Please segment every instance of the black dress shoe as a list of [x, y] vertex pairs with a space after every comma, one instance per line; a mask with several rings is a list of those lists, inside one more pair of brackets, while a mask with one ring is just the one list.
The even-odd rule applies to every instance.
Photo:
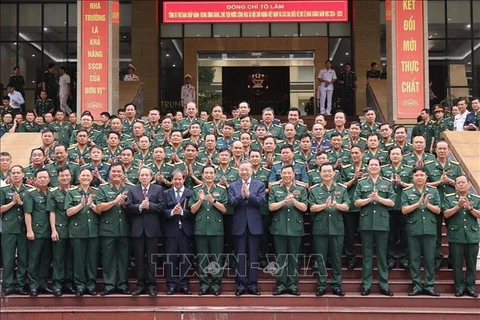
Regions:
[[208, 289], [200, 289], [198, 293], [198, 295], [202, 296], [207, 294], [208, 293]]
[[144, 294], [146, 294], [146, 289], [144, 288], [137, 288], [132, 294], [132, 296], [138, 296]]
[[215, 296], [219, 296], [220, 294], [220, 289], [214, 289], [213, 291], [212, 289], [212, 294]]
[[113, 294], [115, 292], [114, 289], [105, 289], [101, 292], [101, 296], [105, 296]]
[[390, 296], [390, 297], [394, 295], [394, 293], [387, 288], [388, 289], [381, 289], [380, 292], [381, 294], [386, 296]]
[[246, 290], [244, 289], [237, 289], [235, 293], [236, 296], [241, 296], [246, 293]]
[[78, 291], [77, 289], [76, 296], [79, 297], [83, 297], [85, 293], [84, 289], [79, 289]]
[[30, 296], [33, 297], [37, 297], [38, 295], [39, 294], [37, 289], [31, 289], [30, 292]]
[[300, 291], [299, 293], [298, 289], [292, 289], [290, 290], [290, 294], [291, 294], [295, 296], [300, 296]]
[[315, 295], [318, 296], [316, 297], [322, 296], [326, 294], [326, 289], [322, 288], [317, 288]]
[[38, 290], [40, 293], [53, 294], [53, 290], [52, 290], [47, 287], [43, 287], [45, 288], [39, 288]]
[[63, 294], [61, 289], [54, 289], [53, 294], [55, 297], [59, 297], [63, 295], [61, 294]]
[[392, 270], [395, 266], [396, 265], [395, 261], [392, 261], [388, 262], [387, 266], [389, 270]]
[[119, 294], [126, 295], [130, 295], [130, 291], [126, 288], [120, 288], [122, 289], [118, 289], [117, 291]]
[[467, 296], [476, 298], [478, 297], [478, 293], [476, 291], [472, 290], [465, 290], [465, 295], [467, 295]]
[[252, 288], [254, 289], [249, 289], [247, 290], [249, 294], [254, 295], [261, 295], [261, 292], [256, 288]]
[[361, 295], [363, 296], [367, 296], [370, 294], [370, 290], [371, 289], [363, 288], [361, 292]]
[[190, 289], [187, 287], [180, 287], [179, 290], [179, 292], [186, 295], [190, 295], [191, 293]]
[[93, 289], [88, 289], [84, 292], [87, 292], [85, 293], [91, 296], [96, 296], [97, 294], [97, 292]]
[[148, 291], [148, 295], [151, 297], [155, 297], [157, 294], [157, 292], [155, 288], [149, 288]]
[[412, 291], [408, 293], [408, 296], [417, 296], [422, 294], [422, 291], [417, 289], [416, 289], [412, 290]]
[[345, 296], [345, 295], [344, 291], [340, 288], [332, 288], [332, 294], [338, 296]]
[[427, 290], [423, 290], [423, 294], [425, 295], [437, 297], [441, 295], [440, 294], [436, 292], [432, 289], [425, 289]]
[[166, 294], [169, 295], [173, 295], [176, 291], [176, 287], [171, 287], [167, 289]]
[[66, 287], [68, 288], [64, 288], [63, 291], [64, 293], [69, 294], [74, 294], [77, 292], [71, 287]]
[[462, 291], [458, 291], [456, 292], [455, 293], [455, 297], [460, 297], [464, 296], [464, 292]]
[[273, 293], [274, 296], [282, 295], [288, 292], [287, 291], [286, 289], [276, 289]]
[[5, 289], [4, 291], [3, 289], [3, 294], [4, 296], [8, 296], [14, 294], [15, 292], [15, 290], [13, 289]]
[[355, 267], [355, 263], [348, 263], [347, 268], [349, 270], [353, 270]]
[[24, 288], [23, 287], [15, 289], [15, 293], [19, 295], [27, 295], [30, 293]]
[[405, 269], [403, 270], [408, 270], [409, 268], [409, 264], [407, 263], [400, 263], [400, 268]]

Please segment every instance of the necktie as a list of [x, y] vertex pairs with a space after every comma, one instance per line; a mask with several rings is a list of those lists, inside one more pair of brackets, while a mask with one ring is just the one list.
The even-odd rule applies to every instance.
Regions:
[[181, 191], [182, 190], [178, 189], [176, 191], [176, 202], [179, 203], [180, 203], [181, 195]]
[[148, 198], [147, 192], [147, 188], [143, 188], [143, 193], [144, 199]]

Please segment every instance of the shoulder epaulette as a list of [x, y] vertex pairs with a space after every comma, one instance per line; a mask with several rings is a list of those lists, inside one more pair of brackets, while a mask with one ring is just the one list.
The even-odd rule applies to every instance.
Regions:
[[413, 169], [413, 167], [409, 165], [405, 164], [403, 164], [403, 166], [409, 168], [409, 169]]
[[125, 184], [130, 186], [134, 186], [136, 185], [128, 181], [126, 181]]
[[24, 184], [25, 187], [28, 188], [34, 188], [34, 186], [28, 184]]
[[341, 138], [345, 140], [346, 140], [350, 139], [349, 135], [345, 135]]
[[49, 191], [52, 192], [58, 189], [58, 187], [53, 187], [49, 188]]
[[99, 189], [96, 187], [91, 187], [93, 191], [94, 190], [97, 191]]
[[455, 161], [451, 160], [453, 161], [449, 161], [454, 164], [459, 165], [459, 162]]
[[320, 186], [320, 183], [316, 183], [318, 184], [314, 184], [314, 185], [310, 187], [310, 189]]
[[386, 165], [382, 165], [381, 168], [386, 167], [387, 167], [391, 164], [384, 164]]
[[423, 163], [426, 165], [435, 162], [432, 160], [427, 160]]
[[232, 167], [230, 168], [233, 170], [239, 171], [238, 170], [238, 168]]
[[193, 189], [198, 188], [204, 186], [201, 184], [197, 185], [196, 184], [193, 188]]
[[365, 180], [369, 177], [363, 177], [359, 179], [357, 180], [359, 181]]
[[306, 182], [296, 180], [295, 182], [296, 184], [305, 188], [307, 188], [305, 187], [309, 184], [308, 183], [304, 183]]
[[281, 182], [281, 180], [277, 180], [279, 181], [271, 182], [272, 187], [273, 186], [276, 185], [279, 185]]
[[271, 171], [271, 169], [265, 168], [262, 169], [269, 172]]
[[328, 129], [326, 132], [326, 133], [331, 132], [335, 131], [333, 130], [335, 129]]
[[226, 189], [226, 187], [218, 184], [215, 186], [222, 188], [222, 189]]
[[72, 145], [66, 150], [72, 150], [76, 148], [78, 146], [75, 144], [73, 145]]
[[403, 191], [413, 188], [413, 185], [410, 186], [405, 188], [404, 187]]
[[347, 189], [347, 186], [346, 185], [342, 183], [338, 183], [339, 186], [343, 186], [342, 187]]
[[272, 164], [274, 165], [280, 164], [283, 162], [279, 161], [277, 161]]
[[308, 173], [314, 172], [317, 170], [315, 169], [311, 169], [306, 172]]
[[471, 195], [476, 198], [480, 198], [480, 195], [472, 194]]
[[100, 184], [100, 186], [107, 185], [109, 184], [109, 182], [105, 182], [105, 183]]
[[71, 190], [79, 189], [78, 188], [78, 186], [72, 186], [68, 189]]
[[26, 191], [29, 192], [29, 193], [35, 191], [36, 189], [37, 188], [33, 187], [30, 189]]
[[340, 166], [343, 168], [341, 169], [344, 169], [352, 166], [352, 164], [348, 164]]
[[445, 194], [445, 197], [454, 196], [457, 194], [455, 193], [451, 193], [449, 194]]

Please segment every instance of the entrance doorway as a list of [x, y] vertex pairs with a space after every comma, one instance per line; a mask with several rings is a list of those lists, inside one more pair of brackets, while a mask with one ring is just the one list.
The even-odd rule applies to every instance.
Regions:
[[290, 106], [298, 107], [304, 115], [305, 105], [315, 93], [315, 78], [314, 51], [292, 51], [290, 52], [233, 52], [220, 54], [208, 52], [198, 54], [198, 92], [201, 109], [208, 109], [217, 104], [222, 105], [225, 111], [230, 113], [233, 106], [245, 101], [249, 103], [252, 115], [260, 115], [264, 107], [272, 107], [277, 115], [286, 114]]

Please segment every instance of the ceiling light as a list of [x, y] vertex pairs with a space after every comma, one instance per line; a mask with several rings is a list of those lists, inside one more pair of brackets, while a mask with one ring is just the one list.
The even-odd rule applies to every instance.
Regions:
[[174, 65], [173, 63], [172, 67], [176, 67], [175, 63]]
[[32, 57], [35, 57], [35, 54], [32, 54]]
[[166, 56], [167, 57], [171, 56], [167, 53]]
[[45, 26], [44, 31], [48, 31], [48, 27], [47, 29]]
[[350, 54], [347, 52], [344, 54], [348, 56]]
[[466, 29], [470, 29], [471, 28], [471, 24], [467, 24], [466, 27]]

